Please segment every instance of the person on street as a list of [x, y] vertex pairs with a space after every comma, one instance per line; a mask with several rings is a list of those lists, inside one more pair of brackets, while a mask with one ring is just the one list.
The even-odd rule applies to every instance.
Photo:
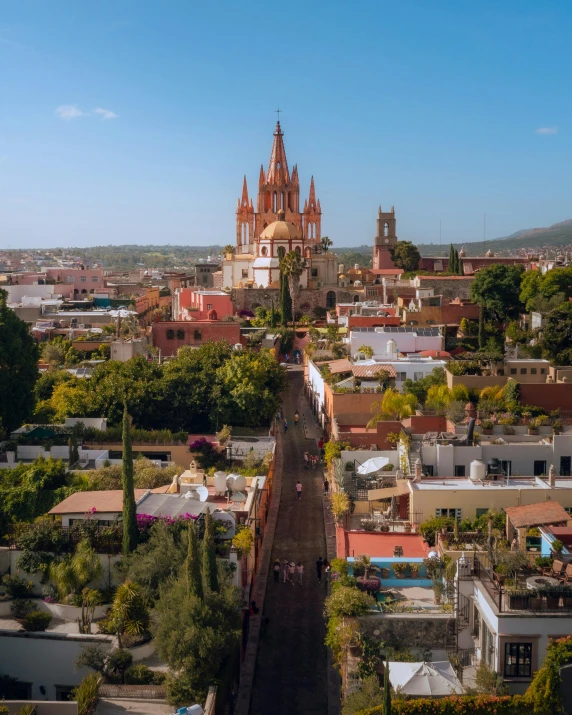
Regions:
[[288, 579], [292, 585], [294, 585], [295, 569], [295, 564], [293, 561], [289, 563], [288, 570]]
[[303, 487], [301, 482], [298, 479], [298, 482], [296, 484], [296, 488], [297, 496], [298, 500], [300, 500], [302, 495], [302, 491]]
[[321, 582], [322, 575], [322, 571], [324, 562], [321, 556], [320, 556], [316, 562], [316, 569], [317, 573], [318, 581]]
[[329, 582], [331, 577], [331, 566], [327, 558], [324, 562], [323, 566], [323, 570], [325, 574], [326, 582]]
[[284, 432], [286, 433], [288, 429], [288, 422], [286, 418], [284, 420]]
[[329, 482], [327, 478], [327, 477], [324, 478], [323, 487], [324, 495], [327, 496], [328, 496], [329, 492]]
[[288, 578], [288, 560], [284, 559], [282, 563], [283, 583], [287, 583], [286, 582]]
[[305, 451], [303, 456], [304, 458], [304, 468], [307, 469], [308, 469], [309, 457], [309, 455], [307, 451]]
[[299, 561], [296, 568], [297, 573], [298, 577], [298, 583], [301, 587], [302, 585], [304, 568], [301, 562]]
[[299, 414], [297, 410], [296, 411], [294, 417], [294, 423], [296, 427], [299, 421]]
[[277, 558], [274, 562], [273, 567], [274, 582], [279, 582], [280, 570], [280, 562]]

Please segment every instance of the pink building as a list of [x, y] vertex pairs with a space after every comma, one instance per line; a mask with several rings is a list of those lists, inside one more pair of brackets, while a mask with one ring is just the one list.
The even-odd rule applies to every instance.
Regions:
[[173, 320], [187, 321], [191, 320], [221, 320], [228, 316], [233, 316], [235, 311], [229, 294], [223, 291], [213, 290], [199, 290], [192, 288], [182, 288], [175, 291], [172, 305]]
[[99, 268], [89, 269], [75, 269], [55, 267], [47, 269], [43, 272], [12, 273], [11, 280], [12, 285], [38, 285], [53, 284], [57, 286], [54, 292], [60, 294], [65, 298], [70, 298], [74, 296], [104, 292], [104, 270]]

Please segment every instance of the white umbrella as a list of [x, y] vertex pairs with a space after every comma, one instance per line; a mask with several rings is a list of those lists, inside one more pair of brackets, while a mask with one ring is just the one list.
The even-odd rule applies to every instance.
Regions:
[[388, 464], [389, 464], [389, 459], [384, 457], [378, 457], [374, 458], [371, 458], [367, 460], [357, 468], [357, 473], [361, 475], [366, 475], [374, 473], [378, 471]]
[[403, 693], [410, 696], [425, 697], [444, 697], [453, 694], [463, 694], [463, 688], [452, 667], [448, 661], [441, 661], [437, 662], [416, 662], [412, 663], [400, 662], [389, 662], [389, 676], [391, 684], [394, 688], [400, 688]]

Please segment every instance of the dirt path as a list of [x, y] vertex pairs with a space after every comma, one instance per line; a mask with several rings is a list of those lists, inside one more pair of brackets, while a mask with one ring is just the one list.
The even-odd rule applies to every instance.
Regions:
[[[324, 644], [325, 630], [323, 615], [326, 583], [318, 583], [315, 565], [317, 558], [326, 556], [322, 499], [322, 469], [304, 470], [303, 453], [307, 450], [317, 455], [316, 441], [306, 439], [301, 423], [295, 428], [293, 417], [302, 393], [302, 373], [291, 371], [291, 388], [285, 399], [283, 410], [290, 425], [283, 442], [284, 466], [281, 499], [271, 561], [271, 568], [275, 558], [301, 561], [304, 566], [304, 582], [302, 586], [273, 581], [273, 573], [269, 574], [265, 598], [264, 616], [271, 620], [260, 640], [250, 711], [252, 715], [327, 714], [327, 658]], [[297, 499], [295, 484], [299, 477], [303, 485], [302, 500]]]

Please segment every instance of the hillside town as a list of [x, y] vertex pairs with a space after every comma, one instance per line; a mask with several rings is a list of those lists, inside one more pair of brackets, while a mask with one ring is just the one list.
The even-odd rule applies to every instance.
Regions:
[[537, 255], [471, 256], [451, 245], [448, 256], [421, 256], [413, 242], [399, 241], [396, 207], [371, 206], [371, 267], [340, 264], [333, 241], [322, 233], [319, 172], [303, 187], [296, 164], [289, 166], [281, 121], [275, 123], [268, 166], [261, 167], [255, 192], [244, 178], [236, 209], [236, 234], [220, 252], [185, 267], [123, 269], [58, 251], [0, 251], [0, 572], [1, 712], [82, 715], [90, 713], [270, 713], [280, 693], [288, 693], [292, 713], [559, 713], [572, 695], [562, 667], [572, 658], [572, 267], [564, 254], [548, 260]]

